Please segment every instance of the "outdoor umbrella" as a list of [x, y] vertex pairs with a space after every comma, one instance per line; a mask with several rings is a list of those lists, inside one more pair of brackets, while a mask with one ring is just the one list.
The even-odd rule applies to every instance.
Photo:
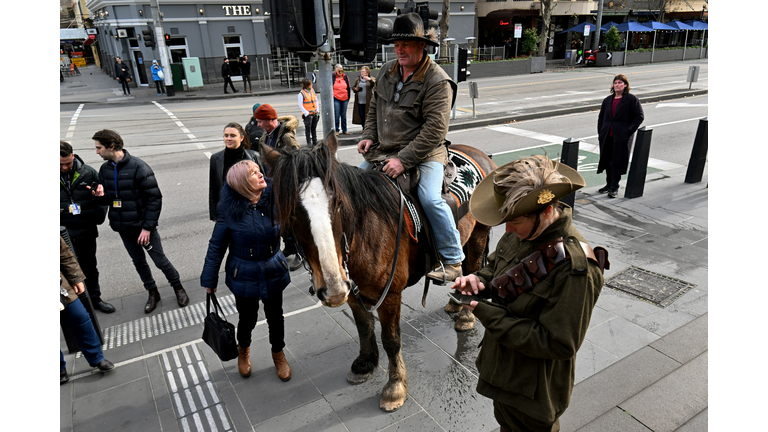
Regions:
[[607, 32], [612, 27], [617, 27], [618, 29], [619, 24], [612, 21], [609, 22], [601, 26], [601, 32]]
[[654, 36], [652, 50], [651, 59], [651, 63], [653, 63], [654, 53], [655, 55], [656, 30], [660, 30], [679, 31], [679, 30], [666, 24], [665, 24], [656, 21], [652, 21], [654, 20], [642, 24], [654, 31]]
[[708, 29], [708, 24], [705, 22], [695, 20], [690, 23], [690, 24], [694, 29], [695, 30], [703, 30], [702, 36], [702, 40], [700, 54], [703, 53], [704, 43], [706, 32]]
[[652, 30], [634, 20], [630, 20], [630, 21], [622, 23], [617, 26], [617, 30], [620, 32], [647, 32]]
[[678, 20], [674, 20], [667, 23], [670, 27], [678, 28], [678, 30], [686, 32], [685, 39], [683, 46], [684, 50], [683, 55], [683, 59], [685, 59], [685, 52], [687, 44], [688, 31], [694, 29], [693, 27]]
[[620, 32], [628, 32], [625, 44], [625, 48], [624, 65], [626, 65], [626, 61], [627, 57], [626, 53], [629, 43], [629, 32], [644, 32], [653, 31], [648, 27], [643, 25], [634, 20], [630, 20], [630, 21], [622, 23], [617, 26], [617, 30]]
[[705, 22], [695, 20], [689, 23], [695, 30], [708, 30], [708, 24]]
[[596, 27], [596, 25], [592, 23], [587, 22], [583, 22], [575, 26], [561, 32], [560, 33], [560, 34], [569, 32], [571, 31], [579, 33], [584, 33], [584, 27], [587, 25], [591, 26], [590, 31], [591, 32], [595, 31]]

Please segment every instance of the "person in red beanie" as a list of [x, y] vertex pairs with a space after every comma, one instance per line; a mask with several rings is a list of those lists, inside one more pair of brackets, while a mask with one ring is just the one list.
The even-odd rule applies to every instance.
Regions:
[[276, 149], [287, 148], [299, 149], [300, 145], [297, 140], [295, 134], [295, 130], [299, 123], [297, 118], [291, 115], [287, 115], [278, 117], [276, 110], [270, 104], [262, 104], [257, 109], [254, 115], [257, 121], [258, 126], [264, 129], [265, 133], [260, 139], [259, 144], [268, 146]]
[[[299, 123], [296, 117], [289, 115], [278, 117], [276, 110], [270, 104], [262, 104], [256, 110], [254, 116], [259, 127], [263, 128], [265, 133], [260, 137], [258, 150], [261, 154], [261, 146], [268, 146], [277, 149], [299, 149], [300, 145], [295, 136], [295, 130]], [[292, 255], [295, 255], [289, 267], [291, 271], [295, 271], [301, 266], [302, 260], [301, 256], [296, 253], [297, 249], [294, 241], [290, 233], [286, 233], [283, 238], [284, 245], [283, 254], [286, 258]], [[265, 164], [265, 168], [267, 171], [267, 177], [271, 177], [271, 168]]]

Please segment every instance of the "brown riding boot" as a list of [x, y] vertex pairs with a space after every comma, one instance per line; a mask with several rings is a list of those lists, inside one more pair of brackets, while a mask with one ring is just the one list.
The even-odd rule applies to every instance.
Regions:
[[243, 348], [238, 346], [238, 369], [240, 374], [244, 377], [248, 377], [251, 375], [250, 352], [250, 347]]
[[278, 353], [272, 353], [272, 357], [277, 371], [278, 377], [283, 381], [289, 381], [291, 378], [291, 369], [288, 363], [282, 350]]

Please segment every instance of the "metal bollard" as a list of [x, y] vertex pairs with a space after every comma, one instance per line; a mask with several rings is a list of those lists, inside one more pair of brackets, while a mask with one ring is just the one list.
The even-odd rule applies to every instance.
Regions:
[[[560, 162], [576, 170], [577, 170], [578, 162], [579, 141], [572, 137], [563, 141], [563, 148]], [[574, 208], [575, 202], [575, 192], [559, 200], [572, 208]]]
[[698, 128], [695, 137], [692, 151], [684, 182], [687, 183], [696, 183], [701, 181], [702, 179], [707, 157], [708, 147], [708, 118], [706, 117], [700, 120]]
[[652, 134], [652, 130], [644, 126], [638, 129], [632, 159], [630, 165], [624, 198], [632, 198], [641, 197], [643, 193], [647, 170]]

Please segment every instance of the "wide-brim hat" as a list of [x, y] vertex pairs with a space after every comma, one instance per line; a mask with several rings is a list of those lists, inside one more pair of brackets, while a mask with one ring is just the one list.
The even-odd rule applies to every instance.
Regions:
[[547, 184], [535, 189], [521, 197], [516, 204], [512, 213], [507, 215], [500, 210], [506, 198], [504, 194], [500, 193], [495, 183], [498, 174], [503, 172], [507, 168], [522, 161], [518, 160], [501, 166], [485, 177], [476, 188], [470, 199], [469, 209], [475, 219], [486, 226], [495, 226], [528, 214], [547, 206], [551, 203], [568, 195], [585, 186], [585, 180], [576, 170], [564, 164], [552, 161], [554, 169], [562, 176], [559, 181]]
[[435, 46], [439, 46], [438, 40], [437, 30], [432, 28], [425, 31], [422, 19], [420, 15], [414, 12], [398, 15], [394, 21], [390, 38], [385, 40], [388, 45], [400, 40], [410, 40], [425, 41], [428, 45]]

